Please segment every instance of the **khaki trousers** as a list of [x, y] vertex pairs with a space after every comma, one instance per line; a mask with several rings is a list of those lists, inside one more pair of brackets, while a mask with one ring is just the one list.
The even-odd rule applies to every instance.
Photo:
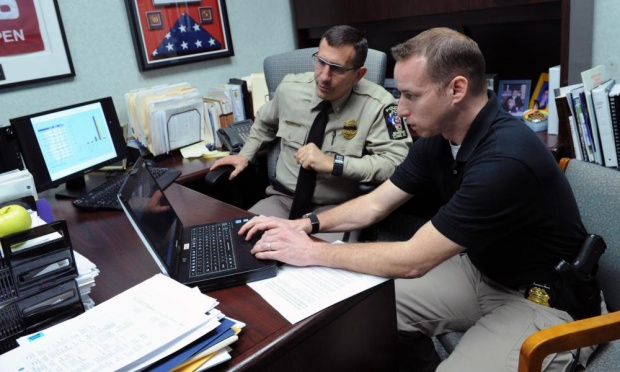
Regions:
[[[537, 331], [558, 324], [573, 320], [566, 312], [536, 304], [524, 298], [523, 294], [500, 285], [483, 276], [471, 263], [465, 254], [454, 257], [439, 265], [420, 279], [396, 279], [396, 293], [397, 321], [399, 332], [411, 333], [419, 331], [429, 336], [433, 336], [452, 331], [466, 332], [454, 352], [438, 366], [437, 371], [517, 371], [520, 348], [525, 339]], [[573, 359], [570, 352], [554, 354], [546, 358], [543, 364], [543, 371], [565, 371]], [[594, 348], [584, 348], [579, 355], [583, 365]]]

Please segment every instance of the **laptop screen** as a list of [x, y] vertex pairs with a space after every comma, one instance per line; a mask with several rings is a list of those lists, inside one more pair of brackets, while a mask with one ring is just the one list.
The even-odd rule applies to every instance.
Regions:
[[180, 242], [177, 244], [182, 228], [181, 222], [163, 193], [157, 184], [154, 178], [143, 164], [137, 164], [130, 173], [121, 190], [121, 196], [126, 202], [126, 206], [138, 231], [144, 236], [140, 238], [148, 240], [144, 242], [156, 251], [150, 253], [159, 255], [158, 263], [161, 259], [166, 267], [167, 274], [176, 273], [177, 269], [177, 261], [179, 256]]

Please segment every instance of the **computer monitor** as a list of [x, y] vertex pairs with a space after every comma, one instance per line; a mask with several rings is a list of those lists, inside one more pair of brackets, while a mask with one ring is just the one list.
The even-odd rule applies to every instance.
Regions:
[[100, 99], [84, 102], [24, 116], [10, 120], [11, 125], [16, 133], [26, 167], [32, 175], [38, 192], [40, 192], [65, 184], [65, 188], [57, 191], [56, 197], [78, 198], [97, 185], [93, 183], [102, 180], [86, 178], [85, 174], [100, 167], [120, 161], [126, 157], [127, 149], [122, 129], [111, 96]]

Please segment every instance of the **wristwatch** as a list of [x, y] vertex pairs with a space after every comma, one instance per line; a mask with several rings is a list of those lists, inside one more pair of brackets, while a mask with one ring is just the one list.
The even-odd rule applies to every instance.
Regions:
[[334, 163], [332, 173], [333, 176], [341, 176], [343, 172], [344, 160], [344, 156], [336, 153], [334, 159]]
[[315, 234], [319, 232], [320, 225], [319, 220], [315, 212], [310, 212], [305, 214], [304, 213], [303, 217], [309, 218], [311, 222], [311, 233], [309, 234]]

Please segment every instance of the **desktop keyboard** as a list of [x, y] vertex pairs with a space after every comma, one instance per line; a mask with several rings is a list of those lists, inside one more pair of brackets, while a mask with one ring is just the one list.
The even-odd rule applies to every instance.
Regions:
[[232, 245], [232, 238], [231, 233], [233, 228], [231, 222], [224, 222], [211, 225], [202, 226], [198, 226], [191, 229], [190, 258], [190, 277], [214, 273], [236, 268], [236, 262]]
[[[128, 177], [128, 172], [123, 175], [109, 179], [80, 198], [73, 200], [74, 207], [87, 210], [123, 210], [118, 199], [117, 195], [124, 181]], [[170, 170], [167, 168], [149, 167], [150, 172], [154, 175], [163, 190], [168, 186], [179, 176], [181, 172], [177, 170]]]

